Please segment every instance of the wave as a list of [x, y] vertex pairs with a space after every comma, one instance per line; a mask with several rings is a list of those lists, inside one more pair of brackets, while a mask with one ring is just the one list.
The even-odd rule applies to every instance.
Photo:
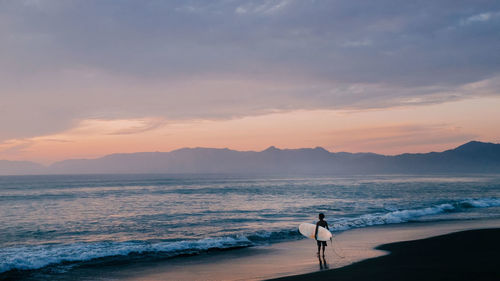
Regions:
[[446, 203], [418, 209], [398, 210], [385, 213], [376, 213], [363, 215], [352, 218], [340, 218], [334, 221], [334, 231], [341, 231], [356, 228], [378, 225], [403, 223], [413, 221], [426, 216], [436, 215], [448, 212], [457, 212], [471, 208], [479, 208], [496, 207], [500, 206], [500, 198], [483, 198], [479, 199], [468, 199]]
[[459, 203], [461, 208], [478, 208], [495, 207], [500, 206], [500, 198], [482, 198], [480, 199], [469, 199], [461, 201]]
[[15, 269], [22, 270], [38, 269], [51, 265], [66, 262], [70, 262], [87, 261], [100, 258], [121, 256], [125, 256], [133, 254], [142, 255], [154, 254], [163, 258], [181, 255], [185, 255], [194, 254], [213, 249], [222, 249], [248, 247], [253, 243], [244, 236], [239, 237], [230, 237], [208, 238], [198, 240], [188, 241], [163, 242], [153, 243], [142, 241], [112, 242], [83, 243], [46, 245], [15, 247], [8, 248], [0, 250], [0, 273]]
[[[247, 247], [267, 243], [302, 238], [295, 226], [293, 228], [270, 231], [261, 231], [247, 235], [228, 237], [220, 237], [186, 241], [153, 242], [143, 241], [107, 242], [60, 244], [53, 244], [33, 246], [12, 247], [0, 249], [0, 274], [12, 270], [34, 270], [57, 264], [84, 262], [99, 259], [105, 259], [121, 257], [125, 260], [129, 258], [142, 258], [146, 257], [165, 258], [183, 255], [192, 255], [211, 250], [220, 250]], [[500, 206], [500, 198], [482, 198], [480, 199], [465, 199], [418, 209], [396, 210], [384, 213], [377, 213], [367, 214], [355, 217], [339, 218], [333, 221], [333, 231], [341, 231], [354, 228], [366, 227], [376, 225], [405, 223], [427, 216], [450, 212], [457, 212], [465, 209], [495, 207]]]

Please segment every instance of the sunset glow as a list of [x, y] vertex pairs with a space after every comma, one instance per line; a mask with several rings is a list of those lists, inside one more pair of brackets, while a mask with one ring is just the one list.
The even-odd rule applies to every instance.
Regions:
[[365, 152], [374, 152], [391, 155], [407, 152], [418, 152], [441, 151], [461, 144], [473, 139], [498, 141], [500, 117], [498, 110], [500, 106], [500, 98], [480, 98], [474, 100], [460, 101], [428, 106], [399, 107], [388, 109], [358, 110], [305, 110], [275, 113], [225, 120], [189, 120], [173, 122], [160, 118], [124, 119], [107, 120], [101, 119], [87, 119], [80, 122], [73, 128], [54, 134], [22, 139], [15, 139], [4, 141], [1, 146], [3, 158], [17, 160], [34, 160], [45, 163], [71, 158], [90, 158], [103, 156], [112, 153], [127, 153], [149, 151], [169, 151], [184, 147], [202, 147], [229, 148], [237, 150], [262, 150], [272, 145], [282, 148], [293, 148], [321, 146], [330, 151]]
[[[330, 151], [390, 153], [443, 151], [471, 140], [499, 142], [500, 75], [497, 32], [493, 32], [500, 23], [500, 12], [471, 5], [453, 10], [420, 6], [421, 14], [404, 5], [395, 7], [396, 13], [375, 12], [368, 17], [355, 18], [345, 17], [346, 11], [366, 11], [376, 9], [346, 2], [335, 5], [298, 1], [224, 2], [169, 3], [144, 5], [104, 3], [84, 5], [43, 1], [13, 1], [2, 5], [0, 34], [4, 40], [0, 61], [0, 159], [33, 161], [48, 164], [62, 159], [100, 157], [108, 154], [147, 151], [168, 151], [185, 147], [208, 147], [241, 150], [262, 150], [270, 146], [282, 148], [323, 147]], [[325, 22], [310, 20], [312, 14]], [[429, 15], [423, 21], [418, 15]]]

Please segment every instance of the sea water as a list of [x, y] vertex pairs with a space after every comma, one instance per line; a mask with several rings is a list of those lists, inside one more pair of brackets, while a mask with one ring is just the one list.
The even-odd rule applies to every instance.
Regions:
[[338, 231], [375, 225], [452, 220], [475, 220], [489, 218], [500, 218], [500, 175], [475, 175], [465, 176], [447, 175], [431, 176], [385, 175], [333, 177], [325, 176], [249, 176], [227, 175], [60, 175], [56, 176], [0, 176], [0, 277], [12, 276], [12, 272], [29, 272], [44, 271], [46, 276], [71, 269], [85, 263], [99, 264], [117, 260], [124, 263], [140, 260], [165, 259], [223, 249], [247, 247], [302, 238], [296, 229], [301, 222], [315, 223], [319, 211], [325, 214], [331, 230]]

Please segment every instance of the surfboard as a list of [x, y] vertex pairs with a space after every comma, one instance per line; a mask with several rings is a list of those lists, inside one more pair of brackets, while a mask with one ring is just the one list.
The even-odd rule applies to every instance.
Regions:
[[[308, 238], [315, 239], [315, 233], [316, 225], [309, 223], [303, 223], [299, 225], [299, 232], [303, 235]], [[317, 240], [320, 241], [329, 241], [332, 236], [331, 232], [325, 228], [320, 226], [318, 227], [318, 231]]]

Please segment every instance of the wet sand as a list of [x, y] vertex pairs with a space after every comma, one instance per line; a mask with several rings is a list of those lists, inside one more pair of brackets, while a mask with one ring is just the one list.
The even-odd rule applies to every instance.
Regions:
[[[267, 246], [262, 246], [201, 255], [195, 257], [179, 258], [142, 266], [138, 265], [118, 272], [114, 275], [117, 279], [134, 280], [261, 280], [338, 268], [343, 267], [367, 259], [386, 255], [390, 248], [373, 249], [382, 244], [426, 238], [458, 231], [485, 228], [500, 228], [500, 220], [468, 221], [456, 221], [425, 223], [411, 223], [407, 224], [378, 226], [351, 230], [337, 234], [335, 244], [327, 247], [325, 259], [320, 261], [316, 255], [316, 242], [308, 239], [274, 244]], [[462, 255], [466, 260], [468, 255], [466, 251], [461, 250]]]
[[316, 280], [399, 280], [500, 280], [500, 228], [463, 231], [425, 239], [387, 244], [377, 247], [381, 250], [390, 251], [389, 255], [362, 261], [342, 268], [275, 279], [275, 281]]

